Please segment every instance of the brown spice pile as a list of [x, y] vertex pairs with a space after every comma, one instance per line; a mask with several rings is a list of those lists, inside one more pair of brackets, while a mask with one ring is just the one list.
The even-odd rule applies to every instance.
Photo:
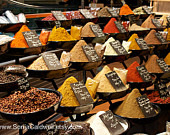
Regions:
[[106, 6], [103, 8], [97, 13], [98, 17], [111, 17], [111, 15], [108, 11], [107, 8], [110, 8]]
[[147, 44], [152, 45], [160, 45], [161, 43], [155, 35], [156, 31], [155, 30], [151, 30], [148, 34], [144, 39], [145, 40]]
[[140, 97], [141, 95], [138, 89], [134, 89], [126, 98], [119, 107], [115, 110], [115, 114], [125, 117], [132, 118], [143, 118], [145, 117], [140, 108], [136, 100], [136, 98]]
[[152, 55], [148, 60], [145, 65], [145, 66], [148, 71], [148, 72], [153, 73], [163, 73], [163, 72], [159, 66], [157, 61], [156, 60], [160, 58], [156, 55]]
[[52, 93], [40, 90], [36, 88], [31, 88], [30, 90], [25, 92], [26, 93], [20, 93], [22, 92], [18, 91], [11, 95], [0, 100], [0, 110], [1, 112], [14, 113], [29, 113], [38, 111], [43, 110], [50, 107], [54, 105], [59, 101], [59, 97], [54, 93]]
[[152, 23], [152, 19], [154, 19], [154, 15], [150, 15], [142, 24], [141, 27], [148, 28], [156, 28], [154, 24]]
[[95, 37], [95, 35], [92, 30], [91, 31], [90, 25], [96, 25], [92, 22], [88, 22], [82, 29], [81, 33], [81, 37]]
[[89, 61], [86, 56], [81, 46], [84, 46], [88, 44], [83, 40], [81, 40], [78, 42], [77, 43], [70, 52], [71, 54], [71, 61], [74, 62], [89, 62]]

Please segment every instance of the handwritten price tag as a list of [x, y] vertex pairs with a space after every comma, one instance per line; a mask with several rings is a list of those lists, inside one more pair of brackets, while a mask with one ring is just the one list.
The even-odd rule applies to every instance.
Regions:
[[167, 43], [166, 39], [159, 33], [158, 32], [154, 34], [156, 35], [156, 36], [161, 43]]
[[144, 50], [148, 50], [149, 49], [147, 43], [141, 38], [135, 38], [136, 41], [140, 48], [140, 49]]
[[67, 20], [67, 19], [61, 11], [51, 11], [54, 16], [56, 19], [57, 20], [61, 21], [66, 20]]
[[116, 21], [114, 21], [114, 22], [120, 33], [125, 33], [126, 31], [124, 27], [120, 22]]
[[87, 19], [91, 19], [96, 18], [86, 9], [79, 9], [79, 10], [83, 16]]
[[26, 77], [24, 77], [19, 79], [18, 80], [18, 84], [19, 88], [18, 89], [22, 91], [23, 92], [24, 92], [30, 89], [30, 85]]
[[92, 30], [96, 37], [101, 37], [105, 36], [102, 30], [98, 24], [94, 24], [96, 25], [90, 25], [91, 30]]
[[78, 102], [79, 100], [80, 105], [85, 105], [90, 104], [94, 102], [85, 85], [81, 82], [76, 82], [78, 83], [74, 83], [70, 84], [71, 87], [74, 93], [77, 98]]
[[143, 10], [147, 13], [145, 14], [149, 14], [150, 15], [151, 14], [151, 10], [147, 7], [149, 6], [142, 6]]
[[162, 71], [167, 72], [169, 72], [169, 70], [168, 66], [163, 59], [164, 58], [159, 58], [161, 59], [157, 59], [158, 64], [162, 70]]
[[153, 24], [158, 28], [162, 28], [162, 26], [158, 20], [156, 19], [152, 19]]

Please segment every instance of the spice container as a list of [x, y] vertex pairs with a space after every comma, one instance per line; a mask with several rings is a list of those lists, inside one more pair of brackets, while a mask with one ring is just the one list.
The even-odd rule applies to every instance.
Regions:
[[63, 98], [61, 102], [61, 104], [58, 110], [58, 113], [62, 113], [65, 116], [70, 116], [74, 114], [77, 114], [86, 113], [92, 110], [94, 106], [94, 104], [98, 101], [99, 97], [96, 94], [96, 90], [98, 86], [98, 82], [92, 79], [88, 78], [86, 83], [85, 85], [94, 102], [86, 105], [80, 105], [80, 104], [77, 99], [70, 85], [70, 84], [78, 82], [73, 76], [68, 78], [67, 78], [63, 84], [62, 84], [58, 90], [63, 96]]
[[[9, 96], [4, 98], [4, 100], [1, 99], [2, 102], [0, 103], [1, 109], [0, 114], [3, 118], [8, 120], [11, 121], [19, 123], [34, 123], [43, 120], [47, 118], [56, 112], [61, 101], [62, 97], [61, 93], [58, 92], [50, 89], [42, 88], [36, 89], [38, 88], [31, 88], [31, 90], [24, 92], [26, 93], [21, 93], [17, 92]], [[19, 104], [16, 104], [12, 106], [10, 106], [11, 101], [12, 103], [11, 99], [13, 99]], [[38, 105], [36, 109], [35, 106], [34, 106], [36, 103], [37, 102], [39, 106]], [[25, 102], [24, 98], [25, 99], [26, 99], [30, 101], [31, 102]], [[9, 106], [7, 110], [5, 107], [5, 105]], [[16, 95], [18, 97], [13, 97]], [[38, 100], [34, 100], [37, 99], [38, 97]], [[24, 108], [24, 109], [21, 108], [25, 107]]]

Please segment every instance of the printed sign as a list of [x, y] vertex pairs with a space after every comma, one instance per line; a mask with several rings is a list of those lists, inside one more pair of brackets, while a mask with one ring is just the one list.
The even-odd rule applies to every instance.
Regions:
[[83, 16], [87, 19], [91, 19], [96, 18], [86, 9], [79, 9], [79, 10]]
[[142, 6], [143, 10], [147, 13], [145, 14], [149, 14], [150, 15], [151, 14], [151, 10], [147, 7], [149, 6]]
[[114, 8], [107, 8], [108, 12], [110, 13], [112, 17], [117, 17], [120, 16], [116, 13], [117, 12], [112, 9]]
[[101, 37], [105, 36], [102, 30], [98, 24], [94, 24], [96, 25], [90, 25], [91, 30], [92, 30], [96, 37]]
[[135, 38], [135, 39], [141, 50], [148, 50], [149, 49], [147, 43], [141, 38]]
[[30, 90], [30, 85], [26, 77], [21, 77], [23, 78], [18, 79], [17, 83], [18, 81], [18, 89], [22, 91], [23, 92], [28, 91], [26, 90]]
[[22, 32], [23, 35], [29, 47], [37, 47], [42, 46], [42, 45], [37, 34], [35, 30], [31, 30], [31, 31]]
[[122, 91], [127, 90], [126, 86], [125, 86], [120, 78], [114, 70], [113, 72], [112, 72], [105, 74], [105, 75], [110, 82], [113, 87], [116, 91]]
[[158, 20], [156, 19], [152, 19], [153, 24], [157, 27], [155, 28], [162, 28], [162, 26]]
[[124, 129], [116, 117], [117, 116], [114, 116], [112, 112], [110, 110], [106, 112], [103, 114], [102, 114], [99, 116], [102, 121], [105, 125], [109, 131], [111, 135], [116, 135], [120, 133], [122, 131], [124, 131]]
[[51, 11], [54, 16], [56, 19], [57, 20], [61, 21], [66, 20], [67, 20], [67, 19], [64, 14], [60, 11]]
[[116, 40], [116, 41], [109, 42], [111, 46], [116, 52], [118, 55], [127, 55], [128, 53], [125, 48], [121, 45], [120, 41]]
[[159, 32], [155, 33], [155, 35], [161, 43], [167, 43], [166, 39], [159, 33], [157, 33]]
[[139, 73], [141, 77], [144, 82], [148, 82], [152, 81], [152, 77], [151, 76], [143, 64], [142, 66], [140, 66], [136, 67], [136, 68]]
[[142, 95], [141, 97], [136, 98], [137, 102], [138, 102], [139, 106], [141, 109], [145, 117], [150, 117], [156, 115], [156, 113], [152, 105], [146, 95]]
[[62, 69], [62, 66], [55, 53], [52, 53], [46, 52], [42, 54], [42, 56], [49, 70], [53, 70]]
[[157, 59], [158, 65], [160, 66], [161, 70], [165, 72], [169, 72], [169, 70], [168, 66], [163, 59], [164, 58], [159, 58], [161, 59]]
[[102, 60], [101, 59], [97, 54], [93, 46], [91, 45], [84, 45], [86, 46], [82, 46], [82, 48], [87, 57], [90, 62], [94, 62]]
[[116, 21], [114, 21], [114, 22], [120, 33], [125, 33], [126, 31], [124, 27], [120, 22]]
[[90, 104], [94, 102], [85, 85], [81, 82], [76, 82], [78, 83], [74, 83], [70, 84], [71, 87], [77, 99], [80, 104], [81, 105], [85, 105]]

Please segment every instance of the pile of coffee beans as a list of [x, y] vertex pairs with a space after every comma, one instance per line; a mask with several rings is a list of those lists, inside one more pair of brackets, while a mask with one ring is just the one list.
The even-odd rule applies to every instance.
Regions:
[[17, 81], [20, 77], [20, 76], [13, 74], [5, 73], [4, 70], [1, 70], [0, 73], [0, 83], [8, 83]]

